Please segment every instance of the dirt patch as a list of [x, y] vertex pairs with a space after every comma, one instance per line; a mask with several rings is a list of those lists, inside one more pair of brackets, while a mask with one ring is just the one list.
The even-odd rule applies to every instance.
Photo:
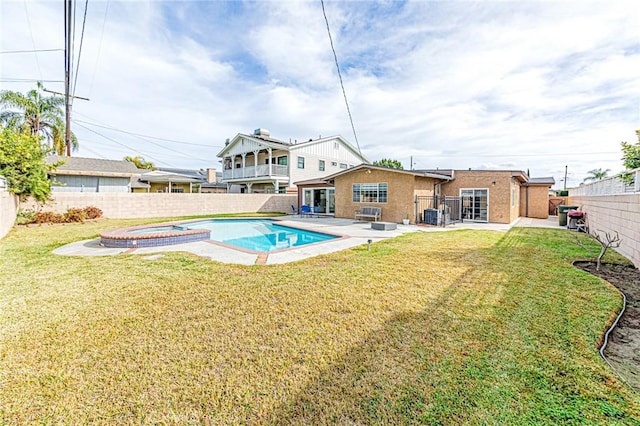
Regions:
[[636, 391], [640, 391], [640, 271], [632, 266], [613, 264], [603, 264], [600, 271], [596, 271], [595, 262], [583, 261], [577, 261], [573, 265], [609, 282], [626, 295], [626, 308], [614, 330], [610, 333], [608, 342], [604, 352], [605, 357], [613, 367]]

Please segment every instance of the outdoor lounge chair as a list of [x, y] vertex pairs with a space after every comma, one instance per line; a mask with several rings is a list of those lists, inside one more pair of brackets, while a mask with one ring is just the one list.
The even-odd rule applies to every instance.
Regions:
[[306, 215], [310, 217], [313, 215], [313, 211], [309, 205], [302, 205], [300, 208], [300, 216]]

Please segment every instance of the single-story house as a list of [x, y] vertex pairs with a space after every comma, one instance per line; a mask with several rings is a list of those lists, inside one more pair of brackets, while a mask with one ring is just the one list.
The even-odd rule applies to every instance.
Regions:
[[52, 181], [52, 192], [131, 192], [131, 179], [137, 179], [139, 172], [137, 168], [133, 163], [122, 160], [111, 160], [77, 157], [63, 157], [55, 156], [46, 156], [45, 160], [49, 165], [64, 159], [63, 164], [50, 172], [49, 176]]
[[145, 186], [139, 187], [132, 186], [132, 192], [171, 193], [227, 193], [227, 184], [221, 183], [222, 173], [210, 168], [205, 170], [195, 169], [159, 168], [153, 171], [147, 170], [139, 170], [140, 174], [137, 182]]
[[45, 160], [49, 165], [61, 160], [65, 162], [49, 173], [52, 181], [52, 192], [122, 192], [151, 193], [162, 192], [185, 193], [195, 192], [210, 193], [225, 193], [227, 188], [226, 184], [221, 183], [222, 173], [212, 168], [204, 170], [161, 168], [154, 170], [139, 169], [131, 162], [124, 160], [111, 160], [77, 157], [48, 156]]
[[439, 209], [444, 196], [455, 202], [462, 220], [479, 222], [510, 223], [521, 216], [541, 218], [548, 218], [548, 190], [555, 183], [553, 178], [530, 178], [525, 172], [504, 170], [400, 170], [366, 164], [362, 164], [351, 169], [344, 170], [322, 179], [297, 182], [299, 203], [312, 206], [316, 212], [333, 214], [337, 217], [351, 218], [361, 206], [381, 207], [381, 220], [398, 223], [407, 217], [413, 224], [426, 222], [427, 209], [434, 208]]

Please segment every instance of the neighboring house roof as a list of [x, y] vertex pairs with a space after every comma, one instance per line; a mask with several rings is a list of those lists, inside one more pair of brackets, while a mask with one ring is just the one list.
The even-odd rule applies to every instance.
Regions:
[[222, 178], [222, 172], [216, 172], [216, 178], [218, 182], [212, 183], [207, 182], [207, 175], [205, 170], [196, 169], [160, 168], [156, 170], [151, 171], [147, 170], [139, 170], [140, 174], [140, 181], [145, 182], [166, 182], [170, 181], [176, 183], [198, 183], [205, 187], [222, 187], [226, 188], [226, 184], [219, 182]]
[[[422, 177], [426, 177], [444, 180], [452, 180], [451, 176], [444, 174], [421, 171], [409, 170], [403, 170], [386, 167], [370, 165], [368, 164], [361, 164], [353, 168], [345, 169], [321, 179], [326, 182], [334, 179], [339, 176], [361, 170], [371, 169], [372, 170], [380, 170], [394, 173], [407, 174]], [[315, 180], [296, 182], [295, 185], [314, 183]]]
[[55, 155], [45, 157], [46, 164], [52, 164], [61, 160], [65, 162], [49, 173], [52, 175], [74, 175], [97, 176], [124, 177], [130, 177], [140, 173], [134, 164], [130, 162], [122, 160], [111, 160], [77, 157], [63, 157]]

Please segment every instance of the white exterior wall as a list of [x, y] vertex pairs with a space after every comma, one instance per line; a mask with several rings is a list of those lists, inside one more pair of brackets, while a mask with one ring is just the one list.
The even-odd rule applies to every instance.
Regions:
[[19, 205], [19, 197], [12, 193], [4, 191], [0, 191], [0, 239], [4, 237], [12, 228], [15, 222]]
[[[362, 160], [349, 149], [336, 139], [330, 139], [322, 142], [305, 144], [302, 146], [295, 146], [291, 148], [291, 155], [290, 170], [291, 182], [300, 181], [328, 176], [341, 170], [340, 164], [346, 164], [347, 168], [361, 164]], [[299, 169], [297, 165], [299, 155], [305, 158], [305, 169]], [[319, 160], [325, 160], [325, 172], [319, 170]], [[331, 165], [333, 161], [337, 164], [335, 166]], [[336, 149], [336, 142], [338, 147]]]

